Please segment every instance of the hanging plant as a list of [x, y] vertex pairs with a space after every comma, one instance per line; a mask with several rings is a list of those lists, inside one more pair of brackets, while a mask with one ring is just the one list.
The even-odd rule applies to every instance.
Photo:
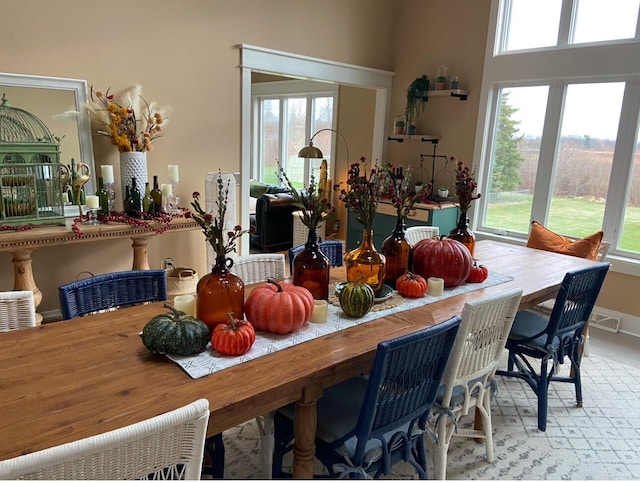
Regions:
[[429, 81], [426, 75], [423, 75], [415, 79], [409, 86], [407, 90], [406, 116], [407, 122], [409, 124], [419, 116], [420, 112], [422, 112], [428, 99]]

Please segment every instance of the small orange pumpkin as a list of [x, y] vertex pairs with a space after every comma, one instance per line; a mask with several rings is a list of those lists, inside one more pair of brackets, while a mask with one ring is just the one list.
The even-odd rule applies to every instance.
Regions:
[[250, 293], [245, 302], [245, 314], [248, 321], [252, 323], [255, 329], [280, 334], [287, 334], [297, 330], [310, 319], [314, 305], [313, 296], [308, 289], [288, 283], [278, 283], [269, 279], [267, 282], [258, 286]]
[[427, 282], [425, 278], [417, 274], [408, 271], [396, 279], [396, 288], [401, 296], [409, 298], [420, 298], [427, 292]]
[[232, 313], [228, 313], [229, 322], [225, 323], [217, 324], [212, 333], [211, 338], [211, 342], [212, 348], [222, 355], [238, 356], [247, 353], [255, 342], [256, 336], [254, 328], [248, 321], [236, 319]]

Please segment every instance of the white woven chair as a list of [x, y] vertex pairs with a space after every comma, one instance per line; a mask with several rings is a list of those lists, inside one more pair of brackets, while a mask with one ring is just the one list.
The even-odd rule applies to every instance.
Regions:
[[34, 297], [32, 291], [24, 290], [26, 291], [16, 291], [0, 292], [0, 332], [5, 332], [7, 331], [36, 326], [35, 309]]
[[[439, 442], [434, 446], [435, 472], [435, 479], [444, 480], [446, 475], [447, 454], [452, 435], [485, 439], [487, 462], [492, 462], [494, 458], [490, 402], [495, 383], [495, 374], [521, 300], [522, 289], [513, 289], [498, 295], [465, 304], [462, 314], [462, 321], [448, 361], [439, 391], [433, 409], [432, 423]], [[482, 429], [464, 429], [458, 426], [460, 418], [468, 415], [470, 410], [477, 408], [482, 417]]]
[[233, 264], [230, 271], [241, 278], [245, 284], [250, 284], [264, 282], [269, 278], [282, 279], [285, 277], [285, 256], [281, 253], [275, 254], [255, 254], [240, 256], [233, 258]]
[[431, 238], [439, 235], [439, 226], [431, 226], [421, 225], [419, 226], [412, 226], [405, 229], [405, 239], [413, 246], [419, 241], [423, 239]]
[[112, 431], [0, 462], [0, 480], [21, 479], [71, 480], [185, 479], [190, 480], [200, 479], [204, 443], [209, 416], [209, 402], [205, 399], [200, 399], [186, 406], [144, 421]]
[[[285, 258], [284, 254], [279, 253], [277, 254], [255, 254], [240, 256], [233, 259], [233, 264], [230, 271], [240, 277], [245, 284], [265, 282], [268, 278], [281, 279], [285, 278]], [[272, 458], [274, 446], [273, 419], [273, 413], [268, 413], [255, 418], [260, 432], [263, 475], [263, 479], [270, 479], [272, 471]]]

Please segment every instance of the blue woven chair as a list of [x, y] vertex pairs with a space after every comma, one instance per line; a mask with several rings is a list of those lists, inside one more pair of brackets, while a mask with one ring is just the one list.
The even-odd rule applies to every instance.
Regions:
[[[507, 371], [497, 370], [498, 375], [523, 379], [531, 386], [538, 398], [538, 428], [542, 431], [546, 431], [548, 392], [549, 384], [553, 381], [575, 384], [576, 403], [578, 407], [582, 407], [582, 395], [579, 352], [584, 340], [582, 333], [594, 306], [605, 277], [610, 267], [610, 262], [596, 264], [591, 267], [569, 272], [565, 276], [549, 317], [533, 310], [520, 311], [516, 316], [506, 346], [509, 352], [508, 357]], [[569, 376], [557, 376], [557, 366], [565, 361], [567, 357], [571, 364], [571, 372]], [[532, 364], [527, 358], [540, 360], [540, 371], [536, 372]]]
[[108, 273], [76, 281], [59, 287], [59, 295], [62, 317], [66, 320], [110, 309], [115, 309], [150, 302], [167, 300], [165, 270], [133, 270], [128, 271]]
[[[332, 267], [338, 267], [343, 265], [344, 246], [344, 242], [340, 240], [327, 240], [319, 242], [319, 248], [328, 258]], [[293, 275], [293, 260], [298, 253], [303, 250], [305, 245], [303, 244], [289, 249], [289, 260], [290, 274]]]
[[[328, 388], [317, 402], [316, 456], [328, 470], [330, 479], [352, 475], [360, 478], [374, 477], [389, 474], [392, 466], [399, 461], [409, 462], [417, 471], [421, 479], [427, 479], [427, 467], [424, 437], [427, 419], [435, 398], [461, 319], [456, 316], [440, 324], [379, 344], [372, 369], [368, 377], [358, 376]], [[275, 451], [273, 463], [273, 477], [282, 477], [282, 456], [292, 450], [294, 405], [288, 405], [275, 413]]]

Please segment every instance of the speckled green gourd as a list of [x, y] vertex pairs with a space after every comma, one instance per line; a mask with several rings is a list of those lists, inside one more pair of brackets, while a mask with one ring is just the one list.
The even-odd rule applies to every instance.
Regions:
[[344, 313], [351, 317], [358, 318], [367, 314], [371, 309], [373, 305], [375, 296], [372, 288], [367, 283], [349, 282], [342, 289], [339, 294], [340, 305]]

